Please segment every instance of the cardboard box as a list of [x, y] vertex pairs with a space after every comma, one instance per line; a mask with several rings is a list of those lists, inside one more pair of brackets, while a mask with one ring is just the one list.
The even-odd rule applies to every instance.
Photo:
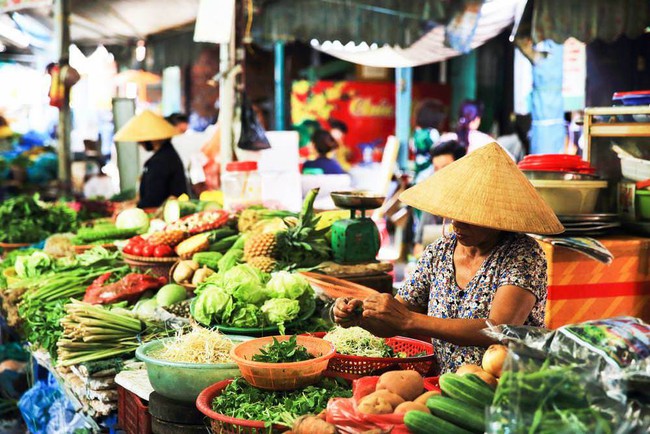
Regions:
[[596, 261], [576, 251], [542, 242], [540, 243], [546, 255], [548, 264], [548, 293], [545, 324], [552, 329], [567, 324], [575, 323], [596, 319], [626, 315], [640, 318], [650, 323], [650, 238], [644, 238], [628, 236], [614, 236], [598, 239], [615, 255], [612, 264], [606, 265]]

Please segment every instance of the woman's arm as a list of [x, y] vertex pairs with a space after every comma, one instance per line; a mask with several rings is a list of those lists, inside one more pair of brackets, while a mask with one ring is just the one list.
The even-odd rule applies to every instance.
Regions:
[[536, 300], [535, 296], [529, 291], [516, 286], [509, 285], [498, 288], [492, 303], [492, 307], [488, 318], [482, 319], [447, 319], [431, 317], [424, 314], [411, 311], [399, 296], [395, 297], [385, 294], [370, 297], [364, 301], [363, 319], [360, 325], [381, 336], [390, 336], [398, 334], [417, 334], [447, 341], [454, 344], [464, 346], [488, 346], [495, 342], [480, 332], [486, 327], [486, 320], [490, 320], [494, 325], [505, 324], [522, 325], [532, 310]]

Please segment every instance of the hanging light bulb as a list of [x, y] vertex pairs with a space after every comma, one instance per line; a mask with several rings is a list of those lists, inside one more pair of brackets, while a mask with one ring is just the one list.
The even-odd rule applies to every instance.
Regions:
[[135, 52], [137, 62], [143, 62], [146, 56], [146, 50], [145, 41], [143, 40], [138, 40]]

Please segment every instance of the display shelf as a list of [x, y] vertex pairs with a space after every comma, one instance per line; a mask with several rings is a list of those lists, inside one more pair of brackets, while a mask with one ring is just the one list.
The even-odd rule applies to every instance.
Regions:
[[40, 350], [32, 351], [32, 355], [37, 364], [48, 371], [54, 378], [65, 395], [71, 402], [76, 412], [82, 416], [84, 420], [88, 425], [92, 432], [100, 432], [100, 428], [95, 419], [84, 412], [82, 404], [78, 398], [66, 384], [60, 373], [53, 367], [51, 357], [47, 352]]
[[650, 123], [597, 123], [590, 126], [590, 133], [591, 137], [645, 137], [650, 135]]

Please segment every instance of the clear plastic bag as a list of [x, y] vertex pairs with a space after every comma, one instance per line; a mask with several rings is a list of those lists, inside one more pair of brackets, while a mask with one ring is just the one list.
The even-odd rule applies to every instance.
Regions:
[[578, 434], [603, 433], [650, 433], [650, 326], [635, 318], [622, 317], [567, 326], [553, 331], [518, 327], [503, 326], [490, 329], [488, 334], [508, 343], [510, 349], [488, 417], [488, 433], [574, 433]]

